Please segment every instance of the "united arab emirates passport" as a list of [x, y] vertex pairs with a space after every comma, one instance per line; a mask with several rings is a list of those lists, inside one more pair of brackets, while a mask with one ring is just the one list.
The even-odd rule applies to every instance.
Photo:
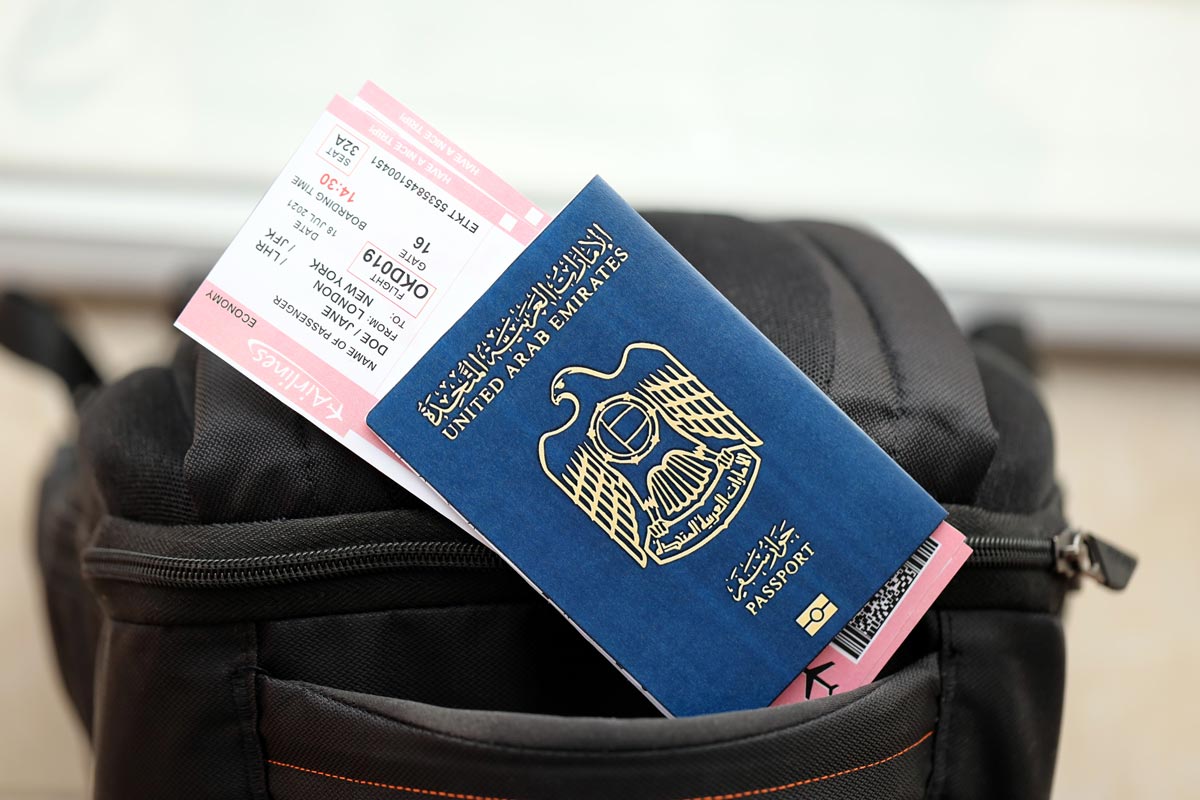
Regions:
[[679, 716], [767, 706], [781, 695], [816, 655], [941, 523], [947, 513], [877, 446], [600, 178], [595, 177], [367, 416], [370, 427], [666, 713]]

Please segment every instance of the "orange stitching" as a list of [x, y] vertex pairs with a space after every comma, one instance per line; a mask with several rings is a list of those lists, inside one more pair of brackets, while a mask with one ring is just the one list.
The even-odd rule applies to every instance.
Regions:
[[933, 735], [932, 729], [916, 741], [905, 748], [891, 755], [871, 763], [812, 778], [805, 779], [782, 785], [719, 795], [709, 795], [686, 798], [683, 800], [736, 800], [740, 798], [770, 794], [837, 778], [879, 766], [901, 757], [921, 745]]
[[[899, 751], [877, 761], [820, 776], [775, 786], [718, 795], [708, 795], [685, 798], [681, 800], [738, 800], [742, 798], [771, 794], [834, 779], [883, 765], [905, 755], [918, 747], [932, 737], [934, 732], [930, 730], [913, 743]], [[456, 800], [510, 800], [509, 798], [461, 793], [404, 786], [354, 778], [303, 767], [280, 761], [267, 759], [268, 764], [301, 772], [354, 784], [389, 790]]]
[[301, 772], [342, 781], [349, 783], [396, 791], [460, 800], [509, 800], [508, 798], [484, 796], [396, 785], [354, 778], [307, 768], [283, 762], [267, 759], [266, 763], [276, 766], [283, 767]]

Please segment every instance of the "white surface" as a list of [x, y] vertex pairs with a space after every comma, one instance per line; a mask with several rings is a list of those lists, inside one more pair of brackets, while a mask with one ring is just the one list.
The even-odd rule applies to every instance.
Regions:
[[41, 2], [0, 0], [0, 281], [117, 290], [154, 289], [213, 261], [334, 92], [353, 93], [367, 77], [384, 85], [548, 209], [556, 209], [598, 171], [639, 207], [699, 208], [770, 217], [816, 215], [866, 222], [894, 237], [965, 314], [1016, 309], [1053, 339], [1200, 347], [1200, 160], [1194, 152], [1200, 137], [1200, 6], [1186, 3], [1014, 2], [655, 3], [614, 0], [597, 7], [556, 3], [286, 3]]

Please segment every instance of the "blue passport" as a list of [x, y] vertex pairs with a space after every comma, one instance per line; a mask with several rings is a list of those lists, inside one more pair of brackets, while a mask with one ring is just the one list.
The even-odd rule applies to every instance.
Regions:
[[369, 414], [369, 426], [667, 714], [679, 716], [761, 707], [771, 703], [944, 518], [947, 513], [599, 177], [593, 180]]

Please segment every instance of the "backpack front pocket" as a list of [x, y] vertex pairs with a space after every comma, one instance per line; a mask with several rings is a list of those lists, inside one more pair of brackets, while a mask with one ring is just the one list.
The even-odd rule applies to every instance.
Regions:
[[318, 797], [332, 798], [437, 797], [465, 800], [702, 800], [733, 800], [741, 798], [922, 798], [931, 771], [937, 723], [939, 682], [936, 656], [928, 656], [883, 680], [846, 694], [793, 706], [677, 719], [576, 718], [455, 709], [262, 676], [258, 677], [259, 733], [270, 795], [278, 800]]

